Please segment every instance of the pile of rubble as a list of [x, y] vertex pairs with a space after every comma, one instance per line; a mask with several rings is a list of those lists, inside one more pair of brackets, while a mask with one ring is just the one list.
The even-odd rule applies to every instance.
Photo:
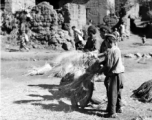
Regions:
[[[18, 11], [14, 14], [10, 14], [13, 16], [11, 16], [6, 14], [8, 17], [1, 17], [3, 18], [7, 18], [5, 21], [5, 19], [4, 19], [2, 24], [1, 25], [1, 30], [2, 28], [1, 34], [3, 31], [2, 27], [3, 28], [5, 28], [4, 31], [5, 33], [5, 30], [7, 34], [9, 34], [9, 39], [10, 39], [14, 42], [9, 44], [14, 45], [12, 46], [17, 45], [18, 47], [17, 43], [19, 42], [20, 28], [21, 25], [24, 18], [24, 23], [26, 26], [26, 31], [30, 41], [28, 45], [30, 47], [37, 48], [41, 48], [45, 47], [46, 48], [48, 47], [52, 49], [62, 50], [62, 49], [66, 50], [70, 50], [75, 49], [74, 40], [73, 35], [72, 37], [69, 33], [69, 31], [63, 30], [62, 27], [64, 23], [64, 18], [60, 11], [59, 10], [55, 10], [52, 5], [51, 6], [49, 2], [42, 2], [32, 8], [30, 12], [24, 11]], [[12, 23], [12, 20], [14, 24], [9, 24]], [[29, 19], [27, 22], [27, 18], [29, 18]], [[27, 14], [22, 14], [22, 13], [26, 13]], [[9, 23], [8, 25], [5, 23]], [[14, 26], [9, 26], [12, 25]]]
[[51, 5], [47, 2], [43, 2], [41, 3], [40, 3], [31, 10], [31, 15], [33, 19], [32, 18], [31, 26], [31, 30], [35, 33], [32, 37], [32, 39], [36, 39], [43, 43], [41, 44], [46, 44], [50, 46], [54, 49], [58, 49], [63, 48], [65, 50], [70, 50], [74, 48], [73, 38], [68, 34], [68, 31], [65, 31], [61, 29], [62, 24], [64, 23], [64, 19], [62, 15], [62, 14], [56, 12], [58, 11], [54, 10], [52, 5]]
[[53, 8], [53, 6], [46, 2], [43, 2], [34, 7], [33, 8], [31, 11], [32, 18], [33, 18], [31, 23], [31, 27], [32, 31], [43, 34], [48, 34], [46, 33], [50, 32], [51, 27], [59, 25], [58, 24], [58, 17], [57, 13]]

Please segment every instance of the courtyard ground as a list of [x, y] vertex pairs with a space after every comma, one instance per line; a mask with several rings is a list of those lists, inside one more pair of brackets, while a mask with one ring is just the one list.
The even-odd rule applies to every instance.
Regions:
[[[106, 113], [104, 111], [106, 107], [106, 96], [105, 87], [102, 82], [96, 82], [97, 89], [94, 93], [94, 97], [95, 96], [102, 100], [102, 104], [101, 104], [100, 108], [91, 108], [89, 107], [84, 110], [74, 110], [71, 108], [71, 104], [69, 100], [62, 95], [55, 92], [57, 91], [56, 87], [59, 86], [60, 80], [59, 78], [50, 78], [48, 74], [40, 76], [25, 76], [25, 73], [33, 66], [42, 66], [47, 62], [51, 63], [53, 58], [62, 53], [57, 51], [45, 50], [46, 49], [40, 50], [32, 50], [29, 52], [20, 52], [16, 50], [18, 49], [14, 47], [8, 48], [13, 50], [9, 53], [4, 47], [1, 51], [1, 91], [0, 95], [1, 95], [0, 119], [3, 120], [109, 120], [109, 118], [105, 118], [102, 116]], [[132, 91], [139, 87], [142, 83], [148, 80], [152, 79], [152, 58], [140, 63], [137, 62], [137, 59], [131, 58], [123, 58], [126, 70], [125, 75], [125, 79], [124, 83], [125, 85], [123, 91], [123, 104], [124, 104], [123, 108], [124, 112], [121, 114], [117, 114], [120, 116], [115, 120], [131, 120], [139, 116], [143, 117], [147, 117], [152, 120], [152, 103], [143, 103], [130, 97], [132, 95]], [[148, 53], [152, 52], [152, 39], [148, 39], [146, 44], [144, 45], [141, 44], [141, 38], [133, 35], [130, 39], [124, 41], [119, 43], [123, 55], [129, 53]]]

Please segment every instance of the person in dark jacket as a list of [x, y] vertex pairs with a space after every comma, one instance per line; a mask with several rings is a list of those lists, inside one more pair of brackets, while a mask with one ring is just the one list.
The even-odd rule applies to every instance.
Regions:
[[96, 34], [97, 32], [96, 27], [92, 26], [91, 25], [88, 29], [88, 34], [89, 36], [87, 41], [85, 47], [84, 46], [85, 51], [95, 51], [99, 52], [100, 50], [100, 49], [102, 42], [99, 38], [97, 38]]
[[105, 117], [110, 117], [114, 118], [118, 116], [117, 115], [116, 113], [121, 113], [122, 111], [122, 105], [121, 101], [122, 95], [121, 97], [121, 92], [123, 88], [123, 74], [125, 70], [122, 60], [121, 56], [121, 52], [117, 45], [116, 44], [116, 37], [112, 34], [107, 34], [105, 40], [106, 38], [105, 42], [107, 49], [104, 53], [99, 54], [99, 59], [102, 55], [103, 56], [105, 57], [104, 66], [101, 70], [100, 72], [105, 74], [106, 78], [105, 77], [105, 82], [104, 82], [106, 87], [107, 93], [108, 103], [106, 111], [108, 112], [107, 116]]

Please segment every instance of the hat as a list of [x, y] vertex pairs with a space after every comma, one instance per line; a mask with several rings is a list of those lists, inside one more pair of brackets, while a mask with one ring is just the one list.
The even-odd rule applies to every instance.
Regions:
[[112, 31], [108, 26], [102, 25], [100, 27], [100, 31], [106, 31], [106, 33], [111, 33]]
[[113, 37], [116, 41], [116, 36], [112, 34], [105, 34], [106, 39], [108, 37]]

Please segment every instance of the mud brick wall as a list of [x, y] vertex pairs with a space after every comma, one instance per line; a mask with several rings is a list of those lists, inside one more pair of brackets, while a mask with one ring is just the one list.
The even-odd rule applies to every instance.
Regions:
[[88, 21], [90, 18], [96, 26], [97, 25], [103, 23], [103, 20], [104, 16], [108, 15], [109, 13], [109, 12], [108, 8], [110, 4], [115, 5], [115, 0], [89, 0], [89, 2], [87, 2], [86, 7], [87, 16], [86, 16]]
[[82, 26], [86, 25], [87, 21], [88, 20], [90, 19], [94, 21], [92, 22], [96, 25], [103, 23], [103, 17], [109, 13], [109, 9], [108, 11], [107, 7], [109, 4], [113, 4], [113, 5], [115, 4], [115, 0], [62, 0], [59, 2], [59, 6], [62, 7], [63, 7], [64, 11], [63, 11], [65, 15], [64, 17], [65, 19], [65, 23], [69, 23], [71, 27], [73, 25], [78, 26], [79, 30], [80, 28], [81, 30]]
[[90, 0], [86, 5], [87, 13], [87, 17], [88, 21], [90, 18], [96, 26], [97, 25], [103, 22], [103, 18], [106, 14], [107, 16], [106, 10], [103, 8], [104, 4], [102, 2], [104, 1], [100, 0], [101, 1], [97, 0]]
[[63, 22], [70, 24], [70, 27], [75, 26], [80, 29], [82, 29], [82, 28], [86, 23], [86, 10], [85, 5], [81, 4], [72, 3], [68, 3], [63, 6], [63, 11], [64, 15], [63, 16], [65, 21]]
[[5, 9], [10, 12], [15, 13], [17, 11], [25, 9], [29, 9], [33, 7], [34, 5], [35, 7], [35, 0], [5, 0]]

